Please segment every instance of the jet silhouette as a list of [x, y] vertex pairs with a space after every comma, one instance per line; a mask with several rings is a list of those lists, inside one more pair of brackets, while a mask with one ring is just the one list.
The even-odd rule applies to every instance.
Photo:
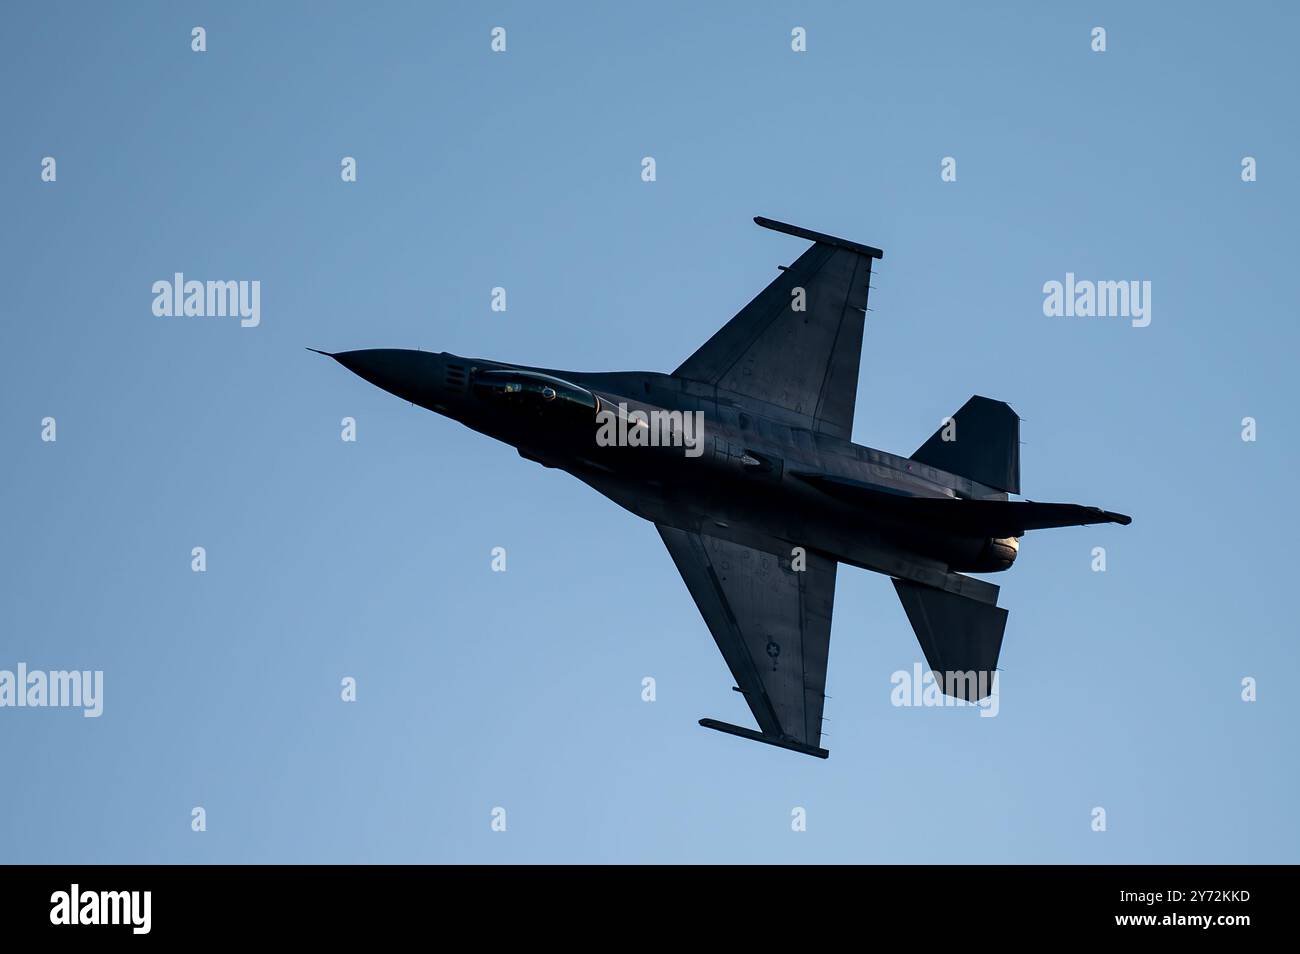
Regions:
[[812, 245], [674, 372], [572, 372], [411, 350], [375, 349], [328, 354], [367, 382], [513, 446], [522, 457], [570, 473], [622, 507], [655, 524], [758, 724], [758, 731], [705, 718], [700, 725], [820, 757], [826, 675], [837, 565], [843, 563], [890, 575], [937, 683], [947, 695], [974, 703], [990, 694], [1008, 614], [996, 605], [999, 586], [964, 574], [1006, 571], [1017, 557], [1019, 540], [1029, 530], [1110, 522], [1128, 525], [1129, 516], [1080, 505], [1008, 500], [1019, 493], [1019, 418], [1006, 403], [974, 395], [908, 458], [856, 444], [851, 436], [872, 260], [884, 257], [879, 249], [759, 217], [758, 225], [812, 241]]

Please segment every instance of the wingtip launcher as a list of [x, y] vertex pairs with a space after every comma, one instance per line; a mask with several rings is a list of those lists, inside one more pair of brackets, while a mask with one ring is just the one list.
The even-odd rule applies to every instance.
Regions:
[[845, 248], [878, 260], [883, 258], [883, 250], [848, 240], [759, 216], [754, 216], [754, 222], [761, 227], [788, 234], [823, 244]]
[[708, 718], [703, 718], [698, 721], [701, 726], [743, 738], [765, 743], [822, 759], [827, 759], [829, 755], [828, 750], [794, 741], [768, 736], [754, 730]]

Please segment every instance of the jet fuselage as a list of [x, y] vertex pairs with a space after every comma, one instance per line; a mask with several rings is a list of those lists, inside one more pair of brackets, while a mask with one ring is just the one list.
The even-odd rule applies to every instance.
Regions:
[[[573, 474], [627, 510], [655, 523], [752, 546], [775, 540], [881, 573], [914, 578], [956, 571], [993, 572], [1009, 568], [1018, 550], [1015, 538], [992, 538], [901, 519], [889, 509], [841, 499], [812, 478], [831, 478], [852, 482], [885, 494], [918, 497], [1006, 500], [1006, 494], [913, 460], [809, 430], [789, 410], [654, 372], [582, 373], [530, 367], [449, 354], [377, 348], [332, 355], [364, 379], [400, 397], [515, 447], [523, 457]], [[598, 442], [598, 413], [623, 417], [624, 426], [611, 431], [621, 435], [635, 429], [643, 416], [655, 422], [671, 411], [678, 440], [664, 445]]]
[[889, 575], [937, 685], [949, 697], [977, 703], [996, 691], [998, 661], [1008, 618], [996, 584], [966, 574], [1006, 570], [1017, 557], [1019, 539], [1029, 530], [1132, 521], [1129, 516], [1079, 504], [1007, 499], [1020, 493], [1020, 417], [1005, 401], [974, 394], [907, 458], [851, 442], [872, 265], [884, 255], [879, 248], [757, 216], [755, 224], [812, 243], [670, 374], [569, 372], [417, 351], [364, 349], [330, 356], [382, 389], [511, 445], [525, 458], [571, 473], [627, 510], [652, 522], [711, 634], [758, 729], [709, 718], [699, 720], [703, 727], [821, 758], [826, 681], [837, 572], [841, 562]]

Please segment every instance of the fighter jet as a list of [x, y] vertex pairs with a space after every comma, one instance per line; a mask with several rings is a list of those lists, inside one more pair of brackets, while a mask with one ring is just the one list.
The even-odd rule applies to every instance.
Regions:
[[523, 458], [567, 472], [632, 513], [654, 523], [757, 723], [757, 730], [705, 718], [699, 725], [821, 758], [828, 655], [837, 568], [840, 562], [890, 576], [936, 681], [947, 695], [973, 703], [990, 695], [1009, 612], [997, 606], [998, 586], [970, 575], [1008, 570], [1027, 531], [1076, 525], [1131, 522], [1130, 517], [1092, 507], [1008, 499], [1020, 493], [1019, 416], [1004, 402], [974, 395], [910, 455], [904, 457], [851, 442], [871, 266], [884, 255], [880, 249], [757, 216], [757, 225], [813, 242], [802, 254], [671, 374], [652, 372], [575, 372], [415, 350], [373, 349], [327, 354], [360, 377], [388, 392], [513, 446]]

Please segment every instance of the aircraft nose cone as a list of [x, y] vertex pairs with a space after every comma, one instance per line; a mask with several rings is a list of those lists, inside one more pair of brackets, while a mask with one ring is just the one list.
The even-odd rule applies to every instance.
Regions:
[[331, 356], [339, 363], [368, 382], [405, 400], [419, 404], [427, 404], [436, 398], [439, 367], [439, 356], [428, 352], [399, 349], [367, 349], [335, 353]]

